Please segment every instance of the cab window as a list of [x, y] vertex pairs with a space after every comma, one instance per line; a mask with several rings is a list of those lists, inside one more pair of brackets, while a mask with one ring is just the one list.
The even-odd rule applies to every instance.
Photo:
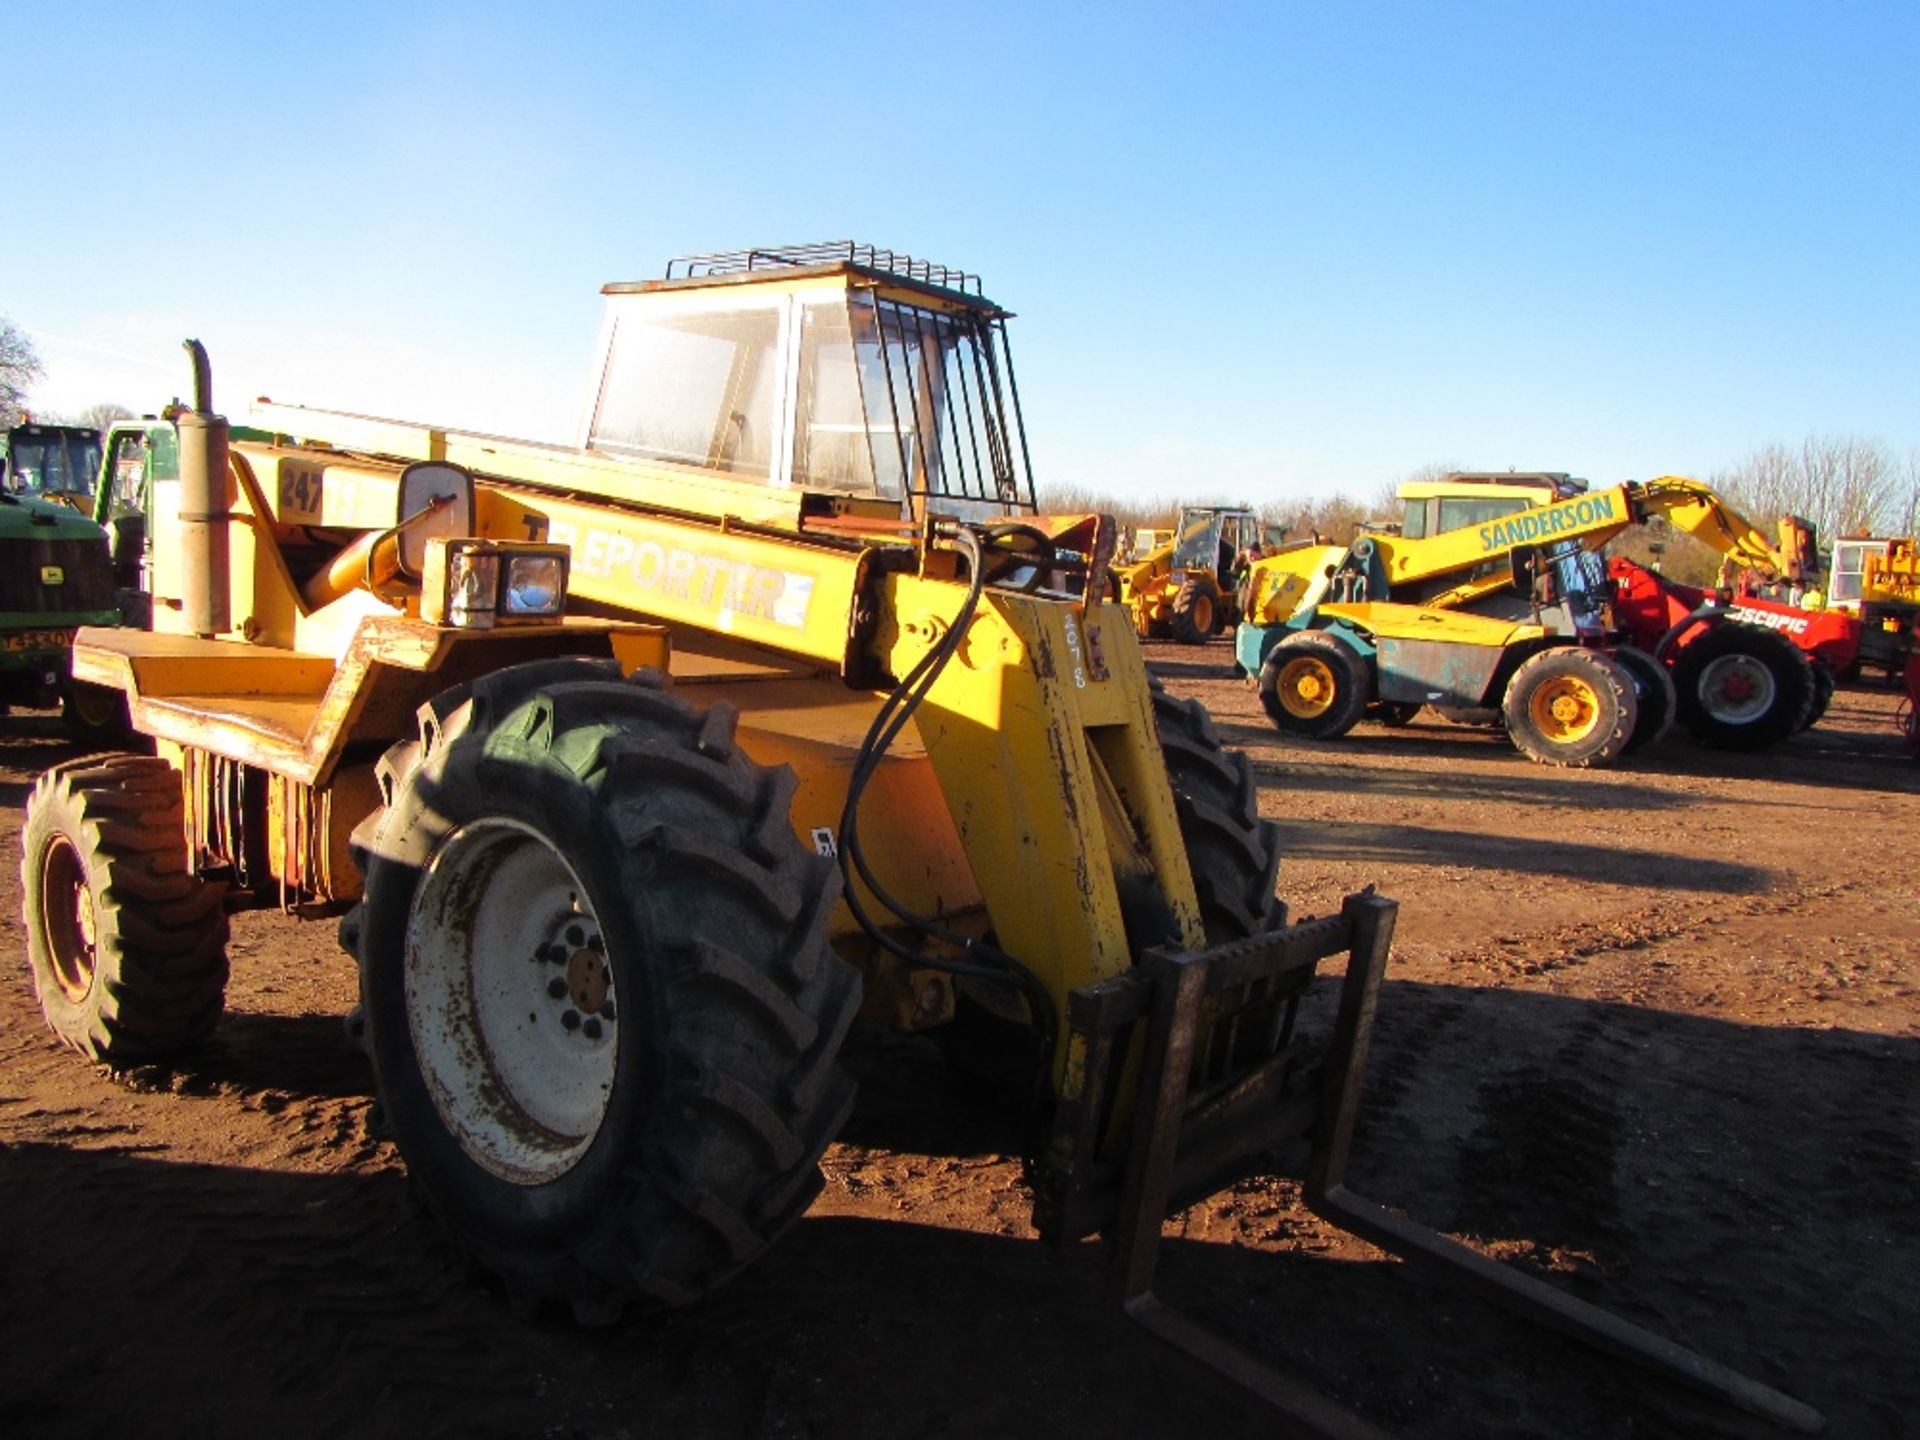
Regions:
[[618, 316], [591, 440], [595, 447], [647, 458], [692, 464], [730, 474], [768, 479], [773, 468], [780, 369], [778, 359], [785, 308], [778, 299], [735, 307], [674, 310], [658, 306], [653, 313]]
[[1438, 505], [1437, 524], [1434, 533], [1440, 534], [1485, 524], [1502, 517], [1530, 508], [1525, 498], [1440, 498]]

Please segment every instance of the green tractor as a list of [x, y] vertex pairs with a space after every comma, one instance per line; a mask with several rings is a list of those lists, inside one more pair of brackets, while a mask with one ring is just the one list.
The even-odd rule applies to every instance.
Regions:
[[126, 735], [124, 703], [120, 695], [70, 679], [68, 658], [74, 630], [81, 625], [129, 625], [150, 629], [147, 522], [154, 480], [178, 477], [178, 436], [170, 415], [114, 423], [104, 437], [90, 427], [31, 423], [15, 426], [0, 441], [0, 625], [0, 707], [59, 708], [73, 737], [87, 745], [119, 743]]
[[114, 738], [121, 715], [116, 699], [73, 684], [69, 675], [69, 652], [75, 630], [82, 625], [116, 625], [120, 615], [106, 533], [81, 508], [90, 504], [100, 452], [99, 434], [88, 428], [27, 423], [9, 430], [0, 482], [0, 709], [59, 707], [76, 737], [88, 742]]

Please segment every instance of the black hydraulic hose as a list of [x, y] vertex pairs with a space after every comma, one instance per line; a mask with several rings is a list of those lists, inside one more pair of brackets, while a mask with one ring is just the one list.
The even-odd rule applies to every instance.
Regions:
[[1023, 593], [1032, 593], [1044, 582], [1057, 554], [1052, 537], [1035, 525], [1012, 521], [995, 523], [984, 528], [989, 543], [997, 545], [1010, 540], [1025, 540], [1032, 546], [1030, 552], [1009, 546], [1011, 557], [991, 579], [997, 580], [1024, 565], [1029, 569], [1026, 578], [1014, 588]]

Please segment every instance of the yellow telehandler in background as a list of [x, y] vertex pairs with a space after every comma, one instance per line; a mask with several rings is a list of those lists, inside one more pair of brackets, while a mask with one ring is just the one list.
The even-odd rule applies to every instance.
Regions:
[[1812, 578], [1812, 527], [1790, 516], [1782, 524], [1778, 546], [1705, 483], [1677, 475], [1594, 490], [1564, 474], [1459, 474], [1403, 487], [1404, 519], [1399, 531], [1360, 535], [1349, 545], [1290, 549], [1255, 562], [1248, 580], [1248, 612], [1236, 634], [1236, 663], [1257, 681], [1268, 713], [1281, 730], [1320, 739], [1341, 735], [1372, 707], [1377, 717], [1401, 724], [1424, 704], [1458, 716], [1502, 722], [1518, 749], [1544, 764], [1605, 765], [1656, 739], [1676, 720], [1705, 745], [1751, 751], [1790, 738], [1808, 724], [1832, 683], [1783, 633], [1741, 622], [1732, 606], [1684, 607], [1676, 620], [1662, 607], [1629, 605], [1599, 551], [1631, 526], [1658, 521], [1686, 530], [1738, 565], [1798, 581]]
[[1142, 638], [1171, 639], [1190, 645], [1204, 644], [1240, 618], [1236, 597], [1244, 556], [1278, 538], [1278, 531], [1263, 525], [1252, 510], [1232, 507], [1182, 506], [1171, 532], [1150, 531], [1153, 542], [1139, 554], [1113, 566], [1120, 600], [1133, 618], [1136, 632]]
[[[154, 482], [152, 631], [83, 630], [74, 673], [125, 695], [132, 726], [156, 751], [74, 759], [40, 778], [22, 832], [29, 961], [47, 1022], [78, 1051], [113, 1066], [165, 1058], [207, 1033], [221, 1013], [229, 905], [336, 913], [361, 981], [354, 1029], [371, 1057], [383, 1120], [413, 1177], [460, 1247], [522, 1299], [601, 1322], [633, 1304], [686, 1305], [752, 1261], [805, 1211], [854, 1094], [840, 1055], [854, 1017], [929, 1029], [969, 1007], [1026, 1039], [1027, 1161], [1039, 1232], [1054, 1245], [1112, 1236], [1115, 1296], [1153, 1332], [1298, 1414], [1325, 1412], [1155, 1300], [1151, 1287], [1163, 1217], [1306, 1141], [1310, 1204], [1379, 1244], [1450, 1265], [1513, 1306], [1762, 1413], [1808, 1424], [1805, 1408], [1346, 1192], [1345, 1161], [1394, 906], [1366, 892], [1326, 918], [1289, 925], [1275, 893], [1278, 828], [1260, 818], [1250, 765], [1221, 747], [1205, 712], [1150, 681], [1126, 609], [1107, 600], [1114, 527], [1104, 517], [1036, 515], [1002, 311], [970, 275], [866, 247], [839, 244], [692, 256], [655, 281], [610, 285], [593, 400], [581, 445], [555, 446], [268, 403], [252, 419], [272, 440], [230, 442], [196, 341], [195, 406], [178, 416], [179, 478]], [[1337, 1016], [1317, 1026], [1300, 1004], [1320, 960], [1344, 956]]]

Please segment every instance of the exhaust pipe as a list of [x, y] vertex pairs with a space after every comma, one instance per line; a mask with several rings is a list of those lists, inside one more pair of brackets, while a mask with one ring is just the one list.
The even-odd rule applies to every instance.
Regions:
[[225, 418], [213, 413], [210, 367], [204, 346], [195, 338], [183, 342], [192, 360], [194, 380], [194, 408], [176, 416], [180, 451], [181, 499], [179, 516], [181, 552], [184, 562], [180, 596], [186, 629], [203, 638], [211, 638], [231, 629], [229, 525], [231, 521], [228, 449], [229, 425]]

